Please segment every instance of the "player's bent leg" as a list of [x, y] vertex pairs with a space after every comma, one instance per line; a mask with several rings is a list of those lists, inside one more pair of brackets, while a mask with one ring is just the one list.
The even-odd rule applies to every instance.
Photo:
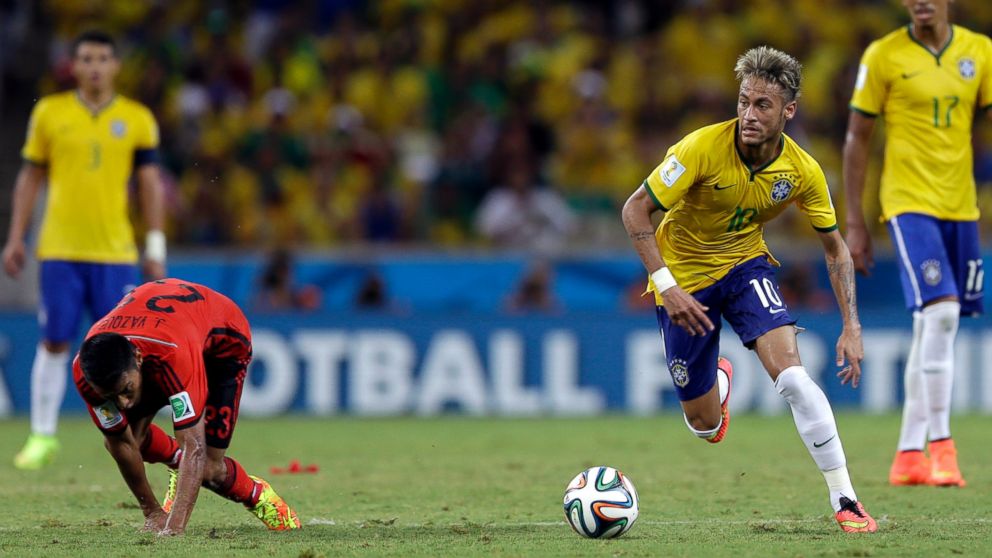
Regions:
[[694, 399], [681, 402], [686, 426], [694, 435], [702, 439], [711, 440], [721, 432], [723, 421], [720, 399], [720, 390], [719, 383], [715, 382], [711, 389], [703, 395]]
[[297, 529], [302, 526], [297, 515], [265, 480], [249, 475], [237, 461], [224, 455], [225, 449], [208, 447], [203, 486], [227, 499], [243, 504], [271, 530], [281, 530]]

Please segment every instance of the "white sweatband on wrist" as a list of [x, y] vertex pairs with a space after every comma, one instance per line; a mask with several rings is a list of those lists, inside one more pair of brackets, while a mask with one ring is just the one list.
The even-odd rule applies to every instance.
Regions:
[[651, 274], [651, 278], [657, 292], [661, 293], [673, 287], [677, 286], [677, 283], [668, 267], [666, 266], [657, 270]]
[[146, 235], [145, 244], [145, 258], [148, 260], [163, 263], [166, 261], [166, 255], [167, 251], [166, 244], [166, 238], [164, 232], [160, 230], [149, 230]]

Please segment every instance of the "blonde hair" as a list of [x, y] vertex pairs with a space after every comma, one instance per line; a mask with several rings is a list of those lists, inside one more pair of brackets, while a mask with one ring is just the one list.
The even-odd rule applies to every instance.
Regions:
[[759, 78], [768, 82], [778, 84], [788, 95], [788, 102], [797, 99], [800, 95], [800, 89], [802, 65], [793, 57], [786, 53], [767, 46], [759, 46], [749, 50], [739, 57], [734, 68], [738, 81], [743, 82], [745, 78], [754, 77]]

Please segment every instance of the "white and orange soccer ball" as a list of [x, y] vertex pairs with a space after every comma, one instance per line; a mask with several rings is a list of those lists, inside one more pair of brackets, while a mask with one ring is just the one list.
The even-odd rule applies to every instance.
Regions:
[[585, 537], [592, 538], [612, 538], [620, 536], [630, 530], [638, 516], [638, 497], [633, 484], [628, 477], [615, 468], [604, 466], [596, 466], [579, 473], [568, 485], [564, 495], [564, 510], [567, 521], [576, 532]]

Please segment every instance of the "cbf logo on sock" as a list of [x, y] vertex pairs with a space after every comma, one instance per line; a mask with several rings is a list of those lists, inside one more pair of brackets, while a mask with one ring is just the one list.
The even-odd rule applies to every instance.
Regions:
[[170, 402], [173, 412], [173, 422], [180, 422], [183, 420], [194, 416], [195, 412], [188, 392], [184, 391], [170, 397]]

